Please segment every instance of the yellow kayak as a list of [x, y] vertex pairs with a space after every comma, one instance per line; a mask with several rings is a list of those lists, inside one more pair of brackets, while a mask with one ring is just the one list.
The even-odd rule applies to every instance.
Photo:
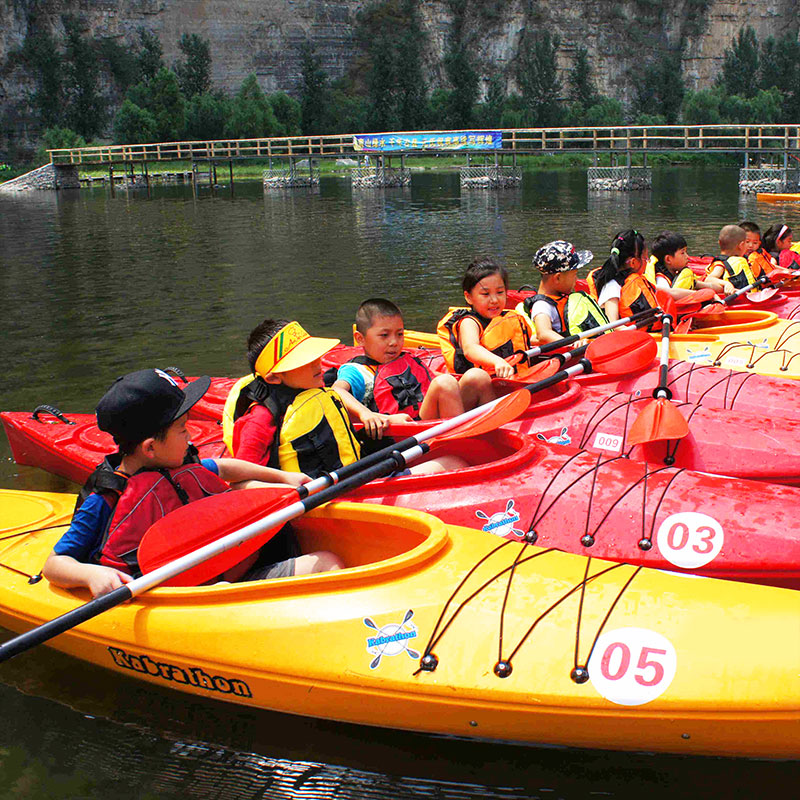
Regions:
[[[51, 640], [51, 645], [76, 657], [129, 676], [191, 694], [290, 713], [407, 730], [508, 741], [662, 752], [777, 758], [800, 758], [800, 594], [787, 590], [685, 576], [606, 562], [496, 539], [476, 530], [451, 526], [419, 511], [338, 502], [323, 507], [294, 522], [304, 548], [334, 549], [348, 565], [343, 571], [295, 578], [206, 587], [159, 588], [112, 609]], [[0, 625], [19, 632], [84, 603], [86, 594], [53, 588], [45, 579], [31, 586], [26, 576], [36, 574], [60, 532], [42, 531], [4, 541], [0, 553]]]
[[782, 201], [800, 201], [800, 194], [794, 193], [757, 193], [756, 196], [757, 201], [779, 202]]
[[[779, 378], [800, 378], [800, 320], [781, 319], [775, 313], [761, 310], [730, 310], [711, 318], [695, 317], [693, 330], [686, 334], [671, 334], [670, 339], [670, 358], [706, 366], [715, 366]], [[439, 340], [437, 334], [405, 330], [405, 344], [407, 348], [418, 347], [439, 349]], [[659, 339], [661, 333], [653, 333], [654, 338]]]

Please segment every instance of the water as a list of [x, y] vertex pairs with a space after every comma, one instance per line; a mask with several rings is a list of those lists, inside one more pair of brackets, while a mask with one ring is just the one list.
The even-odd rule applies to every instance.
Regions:
[[[480, 253], [498, 256], [509, 266], [512, 286], [536, 281], [529, 265], [532, 253], [547, 240], [565, 238], [603, 258], [615, 231], [633, 226], [648, 235], [669, 227], [686, 235], [692, 253], [715, 252], [719, 227], [746, 217], [766, 226], [781, 219], [800, 229], [800, 209], [762, 204], [738, 196], [735, 169], [656, 169], [653, 191], [625, 196], [587, 194], [583, 171], [526, 173], [521, 191], [461, 193], [455, 173], [415, 173], [411, 189], [352, 191], [345, 180], [324, 179], [318, 191], [264, 192], [256, 182], [194, 195], [184, 186], [111, 194], [105, 189], [0, 197], [0, 296], [4, 317], [0, 354], [4, 372], [1, 408], [20, 411], [48, 402], [66, 411], [89, 412], [114, 377], [141, 367], [177, 365], [188, 374], [237, 375], [246, 373], [245, 344], [248, 331], [267, 316], [297, 318], [313, 333], [348, 340], [355, 307], [369, 296], [387, 296], [404, 308], [407, 326], [431, 330], [448, 305], [461, 303], [460, 278], [467, 263]], [[25, 798], [82, 797], [158, 798], [423, 797], [460, 798], [702, 796], [739, 793], [773, 797], [798, 773], [797, 765], [500, 746], [432, 738], [241, 710], [146, 687], [42, 648], [0, 668], [0, 698], [6, 719], [0, 729], [0, 796]], [[75, 486], [34, 469], [15, 466], [4, 438], [0, 445], [0, 487], [73, 491]]]

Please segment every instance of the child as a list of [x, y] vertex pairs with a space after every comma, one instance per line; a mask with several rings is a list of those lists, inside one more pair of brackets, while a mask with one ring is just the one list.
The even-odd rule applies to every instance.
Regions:
[[527, 371], [527, 366], [521, 364], [524, 357], [520, 352], [531, 348], [532, 330], [528, 321], [516, 311], [505, 308], [508, 278], [506, 269], [486, 257], [469, 265], [462, 282], [467, 308], [452, 308], [439, 322], [437, 328], [445, 361], [450, 371], [467, 377], [472, 369], [479, 367], [505, 380], [515, 375], [515, 366], [520, 364], [520, 375]]
[[541, 277], [537, 294], [526, 297], [515, 309], [533, 323], [538, 342], [547, 343], [606, 324], [607, 320], [596, 302], [587, 293], [574, 291], [578, 269], [591, 261], [593, 257], [592, 251], [577, 251], [570, 242], [558, 240], [544, 245], [533, 255], [532, 266], [540, 271]]
[[652, 255], [645, 269], [645, 276], [652, 285], [665, 291], [675, 300], [688, 296], [696, 289], [709, 288], [718, 293], [732, 294], [735, 288], [729, 282], [721, 279], [709, 277], [703, 280], [698, 280], [693, 272], [688, 266], [689, 257], [685, 238], [679, 234], [669, 231], [664, 231], [656, 236], [651, 243]]
[[777, 262], [780, 267], [793, 270], [800, 268], [800, 254], [793, 250], [793, 244], [792, 229], [781, 223], [776, 223], [764, 232], [764, 247]]
[[[343, 401], [337, 393], [324, 387], [321, 357], [337, 344], [340, 340], [312, 337], [295, 321], [267, 319], [251, 332], [248, 339], [248, 360], [255, 377], [247, 376], [234, 386], [227, 400], [223, 420], [223, 435], [234, 455], [238, 458], [316, 477], [356, 461], [360, 456], [360, 447]], [[411, 474], [435, 473], [467, 466], [463, 459], [453, 456], [442, 456], [411, 467]]]
[[718, 242], [721, 255], [714, 258], [706, 268], [706, 278], [726, 279], [737, 290], [756, 283], [756, 278], [745, 255], [747, 251], [745, 231], [737, 225], [725, 225], [720, 232]]
[[590, 272], [587, 279], [591, 295], [599, 304], [609, 321], [613, 322], [639, 312], [659, 306], [654, 289], [642, 274], [649, 257], [644, 237], [632, 228], [618, 234], [613, 240], [610, 257], [604, 262], [603, 266]]
[[745, 231], [746, 253], [747, 260], [751, 267], [754, 277], [758, 277], [763, 274], [768, 276], [778, 264], [762, 246], [762, 240], [759, 226], [756, 223], [748, 221], [743, 221], [739, 223], [739, 227]]
[[[206, 393], [211, 381], [206, 377], [195, 380], [182, 390], [167, 373], [149, 368], [118, 378], [99, 402], [96, 411], [99, 428], [112, 434], [119, 450], [94, 471], [81, 494], [70, 527], [57, 543], [42, 569], [46, 578], [60, 587], [88, 587], [95, 598], [131, 581], [140, 571], [136, 555], [142, 536], [155, 521], [176, 508], [200, 498], [229, 491], [229, 483], [270, 481], [297, 486], [308, 480], [307, 476], [288, 474], [232, 459], [206, 459], [199, 461], [190, 447], [186, 425], [188, 411]], [[341, 568], [341, 561], [333, 553], [319, 552], [294, 558], [287, 556], [278, 563], [262, 560], [257, 553], [225, 574], [226, 580], [280, 577]], [[272, 540], [263, 551], [273, 553], [290, 545]]]
[[362, 405], [373, 411], [387, 416], [390, 421], [397, 417], [423, 419], [445, 418], [455, 416], [495, 398], [489, 376], [484, 370], [472, 370], [459, 381], [451, 374], [432, 375], [422, 361], [404, 351], [404, 323], [402, 313], [395, 304], [385, 299], [375, 298], [363, 302], [356, 312], [355, 342], [364, 348], [364, 356], [359, 356], [339, 368], [333, 388], [342, 398], [349, 411], [359, 413]]

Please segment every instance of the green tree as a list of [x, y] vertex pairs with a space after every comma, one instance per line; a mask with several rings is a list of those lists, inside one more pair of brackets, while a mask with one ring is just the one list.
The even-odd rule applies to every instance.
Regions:
[[581, 103], [585, 109], [596, 104], [599, 99], [592, 68], [589, 60], [587, 48], [578, 45], [575, 52], [575, 56], [571, 71], [568, 76], [569, 96], [573, 101]]
[[451, 89], [448, 98], [448, 126], [454, 128], [469, 128], [472, 124], [475, 104], [478, 98], [479, 78], [474, 62], [471, 38], [466, 29], [466, 11], [468, 0], [449, 0], [449, 5], [453, 18], [448, 46], [444, 61], [445, 72]]
[[64, 148], [78, 148], [87, 146], [86, 140], [76, 132], [67, 128], [53, 127], [45, 130], [42, 134], [40, 146], [37, 151], [37, 162], [44, 163], [48, 163], [50, 159], [47, 151], [50, 150]]
[[719, 89], [711, 90], [689, 91], [685, 93], [682, 109], [682, 121], [687, 124], [718, 124], [723, 122], [720, 107], [724, 97]]
[[502, 76], [495, 74], [489, 79], [485, 101], [481, 105], [478, 112], [480, 123], [483, 127], [500, 127], [503, 113], [506, 101], [506, 96], [505, 85]]
[[175, 70], [181, 90], [187, 99], [209, 91], [211, 87], [211, 58], [209, 41], [196, 34], [183, 34], [180, 39], [179, 47], [185, 59], [176, 64]]
[[302, 110], [299, 102], [292, 98], [284, 92], [276, 92], [271, 94], [267, 97], [279, 126], [276, 135], [295, 136], [301, 134], [302, 114]]
[[405, 0], [403, 7], [403, 18], [406, 23], [405, 30], [399, 35], [397, 62], [397, 82], [398, 114], [402, 129], [415, 129], [423, 126], [427, 99], [427, 88], [422, 69], [424, 44], [425, 39], [420, 23], [416, 2]]
[[345, 77], [333, 83], [331, 87], [330, 100], [330, 114], [331, 122], [330, 133], [347, 133], [359, 131], [366, 131], [368, 127], [368, 119], [370, 111], [367, 99], [362, 95], [355, 91], [349, 80]]
[[82, 32], [83, 22], [72, 16], [67, 15], [62, 18], [65, 30], [65, 71], [66, 119], [69, 126], [85, 137], [89, 138], [101, 130], [108, 114], [106, 103], [99, 91], [99, 60], [94, 41], [84, 36]]
[[158, 141], [156, 120], [149, 111], [140, 107], [126, 98], [114, 117], [113, 128], [114, 141], [118, 144], [124, 144], [145, 143]]
[[262, 138], [280, 135], [280, 125], [274, 114], [272, 106], [260, 87], [256, 76], [252, 73], [243, 82], [232, 104], [232, 111], [228, 122], [225, 127], [225, 136], [232, 138]]
[[556, 55], [561, 40], [545, 30], [536, 32], [532, 35], [525, 35], [521, 44], [518, 59], [518, 79], [529, 125], [546, 127], [555, 125], [561, 117], [561, 111], [558, 100], [560, 92], [560, 83], [557, 72]]
[[585, 125], [594, 127], [611, 126], [621, 125], [625, 123], [625, 115], [623, 106], [621, 102], [615, 99], [604, 97], [585, 111]]
[[718, 85], [729, 95], [739, 95], [745, 97], [753, 97], [759, 89], [759, 48], [754, 29], [748, 26], [740, 30], [732, 46], [725, 51], [722, 70], [718, 79]]
[[62, 122], [64, 114], [64, 96], [62, 60], [56, 40], [49, 31], [41, 29], [27, 35], [19, 55], [33, 79], [34, 90], [30, 96], [30, 102], [42, 125], [47, 128], [56, 127]]
[[736, 95], [726, 97], [721, 105], [720, 112], [723, 121], [732, 123], [761, 124], [777, 123], [781, 116], [783, 97], [779, 89], [773, 87], [769, 90], [759, 90], [752, 98], [747, 98]]
[[150, 82], [155, 76], [165, 65], [163, 59], [163, 51], [161, 43], [158, 37], [153, 33], [140, 26], [138, 30], [139, 45], [137, 57], [139, 76], [139, 81]]
[[675, 124], [679, 118], [685, 92], [685, 87], [682, 76], [682, 59], [680, 51], [664, 52], [655, 60], [640, 68], [634, 80], [635, 93], [634, 108], [636, 114], [662, 115], [669, 124]]
[[186, 103], [185, 128], [185, 136], [192, 139], [205, 140], [221, 139], [225, 134], [225, 126], [231, 115], [231, 101], [221, 93], [208, 92], [194, 96]]
[[156, 124], [155, 136], [157, 141], [174, 141], [180, 139], [185, 127], [186, 104], [175, 74], [163, 66], [149, 83], [140, 82], [128, 90], [127, 99], [140, 108], [149, 112]]
[[320, 58], [316, 55], [313, 46], [309, 41], [301, 45], [301, 70], [302, 78], [301, 101], [302, 128], [304, 134], [323, 134], [328, 132], [331, 126], [329, 122], [330, 116], [331, 92], [328, 75], [322, 67]]
[[760, 85], [767, 89], [774, 87], [780, 90], [783, 96], [782, 111], [782, 121], [791, 122], [800, 118], [800, 43], [790, 34], [786, 33], [777, 41], [772, 37], [767, 38], [762, 44], [760, 56]]

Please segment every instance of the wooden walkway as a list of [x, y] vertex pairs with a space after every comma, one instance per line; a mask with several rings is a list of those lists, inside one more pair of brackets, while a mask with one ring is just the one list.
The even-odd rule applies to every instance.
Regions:
[[[483, 153], [517, 155], [572, 152], [620, 154], [699, 151], [725, 153], [765, 154], [797, 157], [800, 152], [800, 125], [622, 126], [618, 127], [574, 128], [502, 129], [502, 149], [481, 149], [459, 150], [422, 147], [383, 153], [387, 155], [474, 154]], [[366, 153], [354, 148], [354, 134], [233, 140], [195, 141], [103, 146], [48, 150], [55, 165], [101, 165], [174, 161], [228, 161], [252, 159], [284, 159], [357, 157]], [[404, 137], [406, 132], [396, 133], [358, 134], [359, 138]], [[417, 134], [447, 133], [459, 134], [454, 132], [413, 132]]]

